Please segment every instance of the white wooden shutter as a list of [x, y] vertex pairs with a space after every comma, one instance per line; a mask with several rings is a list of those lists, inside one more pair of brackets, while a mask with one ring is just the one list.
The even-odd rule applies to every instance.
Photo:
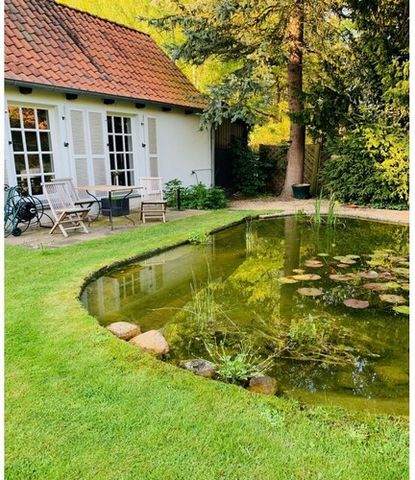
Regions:
[[104, 114], [100, 112], [75, 109], [71, 109], [70, 112], [71, 147], [76, 185], [92, 185], [105, 184], [109, 183], [106, 153], [106, 136], [104, 128]]
[[71, 140], [73, 163], [75, 171], [75, 181], [77, 186], [90, 184], [90, 178], [88, 164], [88, 158], [86, 134], [85, 118], [84, 111], [80, 110], [70, 110]]
[[90, 141], [90, 147], [92, 163], [93, 180], [95, 185], [103, 184], [107, 184], [107, 168], [105, 152], [105, 144], [106, 142], [103, 123], [104, 119], [103, 114], [99, 112], [88, 112], [88, 118]]
[[151, 117], [147, 119], [148, 141], [149, 163], [149, 176], [154, 177], [159, 177], [159, 160], [158, 156], [157, 135], [157, 125], [156, 118]]

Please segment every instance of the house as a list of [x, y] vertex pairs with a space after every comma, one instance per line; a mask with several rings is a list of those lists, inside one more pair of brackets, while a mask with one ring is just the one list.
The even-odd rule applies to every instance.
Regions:
[[210, 130], [199, 130], [200, 114], [206, 105], [205, 100], [185, 76], [147, 34], [47, 0], [5, 0], [5, 81], [6, 109], [5, 182], [11, 185], [24, 184], [32, 195], [42, 195], [41, 183], [56, 178], [72, 177], [76, 186], [105, 184], [126, 185], [137, 184], [140, 176], [162, 176], [164, 181], [178, 177], [186, 186], [198, 180], [208, 185], [214, 184], [213, 160], [214, 140]]

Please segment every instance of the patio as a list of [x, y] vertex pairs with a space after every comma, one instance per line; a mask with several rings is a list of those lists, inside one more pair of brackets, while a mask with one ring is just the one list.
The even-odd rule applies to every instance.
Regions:
[[[135, 221], [135, 226], [124, 216], [113, 218], [114, 228], [112, 231], [107, 217], [101, 216], [88, 226], [89, 233], [87, 234], [77, 231], [71, 232], [66, 239], [58, 230], [54, 234], [49, 234], [52, 224], [45, 215], [42, 220], [42, 228], [36, 225], [30, 226], [28, 230], [18, 237], [10, 236], [5, 239], [5, 243], [13, 245], [19, 245], [35, 249], [61, 247], [75, 244], [99, 238], [107, 237], [122, 232], [133, 229], [147, 227], [161, 222], [157, 221], [147, 221], [144, 225], [139, 218], [139, 211], [135, 210], [128, 217]], [[168, 222], [192, 216], [206, 214], [205, 210], [181, 210], [167, 209], [167, 220]]]

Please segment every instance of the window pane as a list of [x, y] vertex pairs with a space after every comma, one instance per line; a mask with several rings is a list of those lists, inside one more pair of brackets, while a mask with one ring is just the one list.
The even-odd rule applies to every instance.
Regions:
[[122, 124], [121, 117], [113, 117], [114, 119], [114, 129], [116, 133], [122, 133]]
[[12, 143], [14, 152], [19, 152], [23, 151], [23, 146], [22, 135], [20, 131], [12, 131]]
[[130, 136], [125, 136], [124, 139], [125, 145], [125, 149], [124, 151], [128, 152], [132, 151], [132, 137]]
[[132, 154], [127, 154], [125, 155], [126, 161], [126, 168], [128, 169], [132, 169], [133, 167], [133, 161]]
[[125, 169], [124, 159], [124, 155], [122, 154], [117, 154], [117, 168], [118, 170]]
[[35, 118], [35, 114], [34, 109], [28, 108], [22, 108], [23, 120], [24, 124], [24, 128], [32, 129], [36, 128]]
[[127, 172], [127, 177], [128, 181], [127, 185], [133, 185], [133, 172]]
[[118, 175], [118, 185], [122, 185], [125, 186], [126, 184], [125, 178], [125, 174], [126, 173], [122, 172]]
[[114, 154], [110, 154], [110, 170], [115, 170], [116, 168], [115, 161], [115, 157], [114, 159], [115, 155]]
[[17, 175], [26, 173], [26, 168], [25, 164], [24, 155], [15, 155], [14, 157], [16, 172]]
[[109, 138], [109, 151], [112, 152], [114, 151], [114, 139], [112, 135], [109, 135], [108, 140]]
[[40, 137], [41, 149], [43, 151], [51, 151], [51, 149], [50, 134], [47, 132], [41, 132], [39, 133]]
[[21, 191], [26, 192], [28, 188], [27, 184], [27, 180], [26, 178], [18, 177], [17, 180], [17, 185], [20, 189]]
[[123, 137], [121, 135], [117, 135], [115, 138], [116, 151], [118, 152], [122, 152], [123, 150]]
[[50, 154], [43, 154], [42, 156], [43, 166], [43, 170], [45, 173], [48, 172], [52, 172], [54, 171], [53, 160], [53, 156]]
[[111, 116], [107, 116], [107, 129], [109, 133], [112, 133], [113, 132], [112, 123], [112, 118]]
[[45, 182], [50, 182], [54, 180], [55, 178], [55, 176], [53, 175], [45, 175], [44, 180], [45, 178]]
[[131, 133], [131, 120], [128, 118], [123, 118], [124, 129], [124, 133]]
[[51, 128], [49, 126], [48, 111], [46, 110], [37, 110], [38, 122], [38, 128], [41, 129], [47, 129]]
[[29, 173], [32, 174], [41, 173], [40, 168], [40, 160], [39, 155], [28, 155]]
[[21, 128], [20, 121], [19, 107], [13, 106], [9, 106], [8, 109], [10, 124], [11, 128]]
[[34, 177], [30, 179], [31, 187], [32, 191], [32, 195], [41, 195], [43, 192], [42, 185], [41, 187], [42, 180], [40, 176], [38, 177]]
[[38, 144], [37, 139], [36, 132], [27, 132], [26, 130], [25, 135], [26, 143], [26, 147], [27, 151], [38, 151]]
[[115, 172], [112, 172], [111, 175], [111, 184], [114, 185], [118, 185], [117, 180], [117, 176]]

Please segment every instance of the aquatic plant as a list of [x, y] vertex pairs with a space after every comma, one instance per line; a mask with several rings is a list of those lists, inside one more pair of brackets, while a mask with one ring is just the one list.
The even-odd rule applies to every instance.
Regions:
[[328, 207], [328, 211], [326, 221], [327, 225], [332, 226], [336, 226], [338, 220], [337, 215], [335, 211], [335, 207], [337, 203], [335, 199], [335, 197], [333, 193], [330, 197]]
[[[289, 320], [277, 319], [273, 322], [266, 322], [262, 320], [252, 335], [251, 343], [258, 346], [265, 345], [268, 352], [275, 358], [287, 359], [298, 361], [316, 362], [322, 365], [354, 365], [359, 355], [362, 355], [362, 347], [355, 348], [351, 343], [353, 336], [350, 330], [337, 324], [334, 318], [326, 313], [322, 315], [314, 315], [310, 314]], [[371, 352], [365, 351], [365, 356], [372, 356]]]
[[263, 375], [269, 368], [272, 362], [271, 356], [261, 361], [257, 351], [253, 350], [251, 346], [245, 342], [241, 340], [236, 353], [230, 353], [229, 349], [226, 345], [226, 338], [218, 344], [215, 342], [205, 344], [206, 349], [212, 360], [216, 364], [218, 376], [223, 380], [229, 383], [243, 383], [255, 376]]

